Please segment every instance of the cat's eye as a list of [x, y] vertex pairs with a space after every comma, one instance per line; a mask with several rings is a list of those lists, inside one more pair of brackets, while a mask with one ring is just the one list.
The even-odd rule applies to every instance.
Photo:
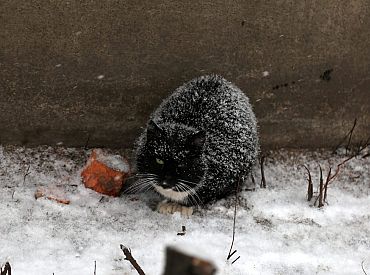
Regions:
[[164, 161], [158, 158], [156, 158], [156, 163], [162, 165], [164, 164]]

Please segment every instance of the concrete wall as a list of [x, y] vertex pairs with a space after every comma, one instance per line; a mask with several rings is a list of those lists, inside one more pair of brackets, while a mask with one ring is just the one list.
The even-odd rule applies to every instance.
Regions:
[[90, 146], [130, 147], [151, 113], [165, 96], [185, 81], [202, 74], [218, 73], [235, 83], [250, 97], [259, 121], [261, 138], [264, 147], [318, 147], [335, 145], [352, 126], [354, 119], [358, 118], [358, 126], [354, 134], [354, 142], [370, 136], [370, 0], [305, 1], [285, 0], [238, 0], [234, 1], [218, 0], [187, 1], [167, 0], [134, 1], [112, 0], [0, 0], [0, 143], [32, 145], [63, 143], [72, 146], [83, 146], [88, 138]]

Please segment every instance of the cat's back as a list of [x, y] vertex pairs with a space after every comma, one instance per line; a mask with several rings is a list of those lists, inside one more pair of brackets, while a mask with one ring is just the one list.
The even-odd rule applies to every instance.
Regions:
[[253, 128], [256, 122], [248, 99], [241, 90], [229, 82], [219, 75], [208, 75], [196, 78], [182, 85], [160, 105], [153, 115], [153, 118], [157, 121], [168, 123], [180, 123], [191, 127], [202, 128], [210, 133], [215, 131], [232, 132], [239, 131], [240, 127], [248, 125]]

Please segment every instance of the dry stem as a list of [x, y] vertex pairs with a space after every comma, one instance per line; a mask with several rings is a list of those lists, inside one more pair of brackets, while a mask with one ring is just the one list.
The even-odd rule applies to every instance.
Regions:
[[261, 172], [261, 180], [260, 187], [262, 188], [266, 188], [266, 181], [264, 173], [264, 165], [265, 157], [263, 154], [260, 160]]
[[362, 261], [361, 265], [363, 273], [366, 275], [367, 275], [367, 274], [364, 267], [364, 261]]
[[125, 259], [126, 261], [127, 259], [140, 275], [145, 275], [144, 271], [142, 269], [133, 257], [130, 250], [125, 246], [121, 244], [120, 247], [124, 254], [126, 258]]
[[0, 275], [11, 275], [11, 267], [9, 263], [10, 262], [6, 262], [5, 266], [4, 264], [4, 269], [2, 268], [0, 268]]
[[[238, 195], [240, 182], [240, 178], [239, 178], [236, 189], [235, 198], [234, 214], [233, 221], [233, 228], [232, 241], [229, 252], [227, 258], [228, 261], [237, 251], [238, 250], [235, 250], [232, 252], [233, 247], [235, 238], [235, 234], [236, 220], [237, 207], [238, 199]], [[241, 257], [239, 256], [237, 259], [232, 262], [232, 264]]]
[[307, 166], [303, 165], [303, 166], [306, 170], [308, 174], [308, 182], [307, 199], [308, 201], [312, 201], [311, 200], [313, 196], [313, 188], [312, 179], [310, 171]]

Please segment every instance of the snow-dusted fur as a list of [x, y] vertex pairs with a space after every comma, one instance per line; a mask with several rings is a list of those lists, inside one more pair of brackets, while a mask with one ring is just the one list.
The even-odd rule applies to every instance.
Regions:
[[[197, 78], [185, 83], [166, 99], [160, 105], [151, 116], [147, 127], [138, 140], [137, 157], [137, 166], [138, 174], [153, 174], [152, 170], [147, 172], [147, 166], [141, 163], [154, 156], [160, 159], [168, 158], [178, 160], [184, 157], [188, 152], [183, 152], [181, 144], [185, 142], [188, 136], [204, 131], [206, 138], [202, 148], [197, 168], [203, 170], [200, 178], [191, 180], [197, 184], [191, 187], [191, 192], [196, 193], [197, 201], [189, 200], [182, 200], [178, 202], [185, 204], [193, 204], [199, 202], [203, 204], [225, 196], [234, 190], [238, 181], [242, 182], [249, 173], [256, 159], [259, 150], [256, 119], [251, 106], [247, 97], [240, 89], [220, 76], [216, 75], [210, 75]], [[157, 143], [154, 147], [148, 146], [148, 126], [153, 122], [165, 132], [165, 139], [173, 139], [173, 149], [170, 142]], [[184, 191], [183, 189], [174, 191]]]

